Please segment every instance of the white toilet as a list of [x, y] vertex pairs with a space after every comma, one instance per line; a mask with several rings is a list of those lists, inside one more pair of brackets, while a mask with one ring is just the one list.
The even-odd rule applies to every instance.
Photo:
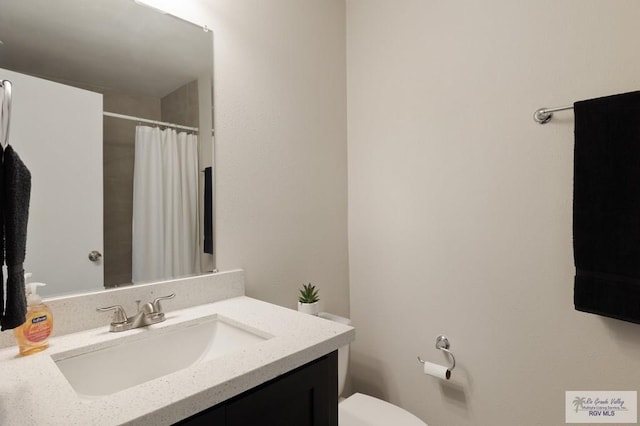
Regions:
[[[427, 426], [425, 423], [412, 414], [403, 409], [385, 401], [360, 393], [356, 393], [345, 399], [340, 397], [338, 408], [339, 422], [339, 426]], [[345, 346], [338, 349], [338, 395], [341, 396], [344, 389], [349, 357], [349, 346]], [[322, 312], [317, 315], [325, 319], [351, 325], [350, 319], [327, 313]]]

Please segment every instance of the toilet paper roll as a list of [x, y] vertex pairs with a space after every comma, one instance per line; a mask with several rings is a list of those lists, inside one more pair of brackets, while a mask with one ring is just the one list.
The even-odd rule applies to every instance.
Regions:
[[449, 380], [451, 375], [451, 371], [445, 366], [429, 362], [425, 362], [423, 367], [424, 373], [444, 380]]

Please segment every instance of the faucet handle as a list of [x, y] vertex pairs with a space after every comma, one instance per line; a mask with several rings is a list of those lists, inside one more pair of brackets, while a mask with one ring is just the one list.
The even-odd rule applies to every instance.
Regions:
[[166, 300], [171, 299], [175, 297], [175, 293], [172, 293], [171, 295], [158, 297], [152, 302], [153, 306], [153, 309], [155, 313], [162, 313], [162, 308], [160, 304], [161, 299], [162, 300]]
[[115, 310], [112, 322], [114, 324], [121, 324], [126, 322], [127, 320], [127, 316], [124, 310], [121, 305], [115, 305], [113, 306], [101, 308], [96, 308], [97, 311], [104, 312], [112, 310]]

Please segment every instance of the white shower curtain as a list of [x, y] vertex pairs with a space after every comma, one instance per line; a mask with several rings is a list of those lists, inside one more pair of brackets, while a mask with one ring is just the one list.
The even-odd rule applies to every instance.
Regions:
[[155, 127], [137, 126], [135, 143], [133, 213], [133, 282], [138, 283], [188, 275], [200, 272], [199, 263], [198, 191], [198, 160], [197, 137], [183, 132], [179, 133], [172, 129], [161, 130]]

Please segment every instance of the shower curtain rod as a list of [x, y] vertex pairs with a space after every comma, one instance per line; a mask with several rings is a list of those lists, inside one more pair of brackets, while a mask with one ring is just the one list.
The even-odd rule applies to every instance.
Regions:
[[553, 116], [553, 112], [568, 110], [573, 109], [573, 105], [564, 106], [551, 108], [541, 108], [535, 111], [534, 116], [534, 121], [540, 124], [545, 124], [551, 120]]
[[121, 114], [104, 111], [103, 114], [105, 116], [123, 119], [132, 121], [136, 121], [144, 123], [153, 124], [166, 127], [170, 127], [183, 130], [198, 132], [200, 130], [196, 127], [192, 127], [175, 124], [172, 123], [153, 120]]

